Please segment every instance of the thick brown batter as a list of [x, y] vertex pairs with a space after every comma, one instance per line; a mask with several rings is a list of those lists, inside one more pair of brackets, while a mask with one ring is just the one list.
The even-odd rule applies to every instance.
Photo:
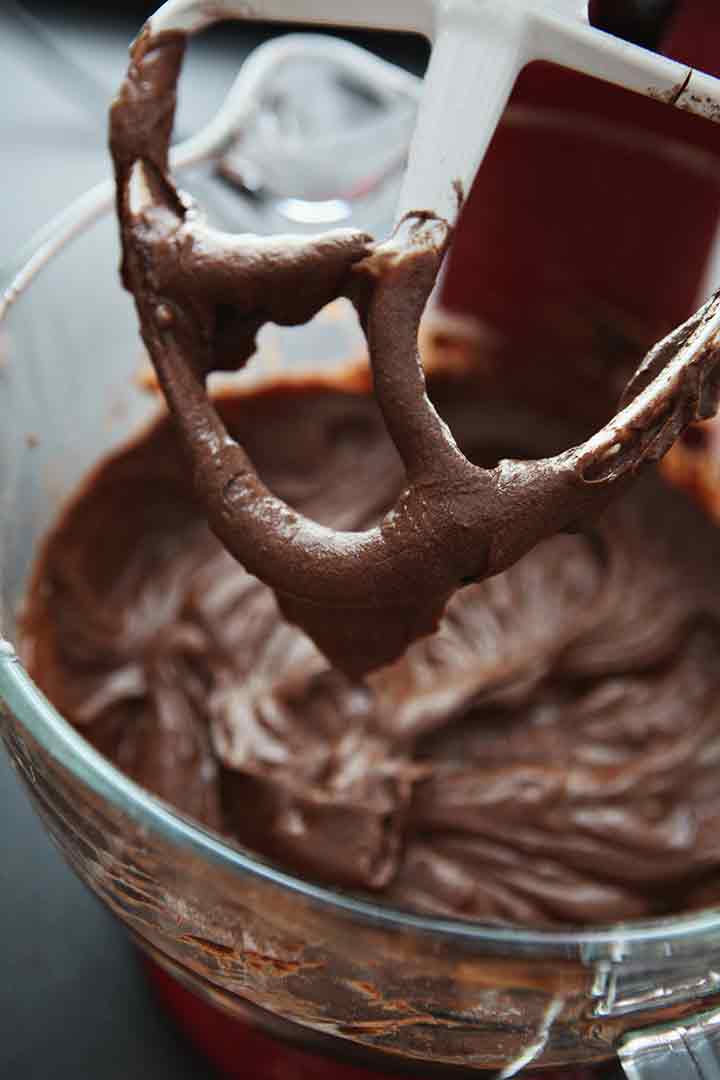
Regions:
[[[332, 667], [306, 636], [279, 616], [273, 592], [245, 571], [209, 532], [169, 420], [101, 466], [47, 539], [28, 606], [23, 648], [33, 676], [60, 710], [124, 771], [186, 813], [309, 877], [380, 894], [389, 901], [423, 911], [521, 923], [591, 923], [684, 909], [720, 899], [720, 534], [689, 498], [651, 471], [584, 534], [553, 536], [502, 574], [456, 592], [435, 635], [415, 643], [401, 660], [356, 685]], [[312, 520], [349, 532], [371, 527], [395, 501], [404, 483], [404, 470], [370, 393], [315, 384], [284, 386], [224, 402], [220, 413], [248, 449], [265, 484]], [[472, 461], [491, 467], [501, 454], [553, 452], [568, 434], [529, 437], [526, 420], [502, 424], [503, 445], [496, 443], [483, 387], [466, 378], [434, 377], [428, 383], [435, 405]]]

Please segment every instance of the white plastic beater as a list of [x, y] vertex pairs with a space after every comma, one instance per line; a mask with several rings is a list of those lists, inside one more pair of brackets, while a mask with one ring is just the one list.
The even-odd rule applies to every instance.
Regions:
[[[531, 61], [547, 60], [712, 119], [720, 118], [720, 80], [592, 27], [587, 18], [587, 0], [364, 0], [251, 0], [168, 0], [147, 22], [152, 36], [173, 31], [195, 33], [223, 20], [284, 22], [421, 33], [433, 43], [424, 85], [417, 78], [351, 44], [320, 35], [288, 35], [262, 45], [246, 61], [219, 112], [203, 130], [172, 150], [171, 164], [176, 171], [221, 154], [256, 114], [264, 90], [280, 66], [298, 57], [332, 63], [371, 88], [381, 99], [400, 94], [421, 100], [396, 216], [398, 220], [411, 210], [430, 210], [452, 223], [458, 212], [457, 185], [467, 194], [497, 126], [519, 72]], [[20, 272], [0, 300], [0, 316], [53, 254], [113, 202], [114, 185], [108, 181], [87, 192], [33, 238], [16, 259]]]
[[587, 0], [366, 0], [251, 0], [169, 0], [150, 18], [148, 26], [152, 35], [175, 30], [193, 33], [223, 19], [268, 20], [421, 33], [432, 42], [432, 51], [397, 213], [398, 220], [411, 210], [430, 210], [452, 222], [457, 214], [456, 182], [468, 192], [520, 71], [531, 61], [549, 61], [709, 117], [720, 115], [720, 81], [590, 26]]

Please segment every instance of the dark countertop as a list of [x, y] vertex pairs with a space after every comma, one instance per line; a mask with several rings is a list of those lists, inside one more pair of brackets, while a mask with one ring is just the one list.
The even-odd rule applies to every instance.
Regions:
[[[208, 1078], [214, 1075], [157, 1006], [143, 978], [136, 953], [119, 926], [69, 870], [43, 830], [4, 753], [0, 752], [0, 940], [2, 951], [0, 986], [0, 1077], [15, 1080], [112, 1080]], [[61, 87], [50, 56], [37, 47], [13, 19], [14, 2], [4, 0], [0, 8], [0, 66], [3, 89], [0, 123], [3, 169], [3, 196], [0, 205], [0, 259], [5, 259], [57, 210], [109, 172], [105, 146], [105, 109], [125, 67], [127, 45], [151, 6], [130, 2], [120, 4], [26, 3], [49, 31], [51, 40], [78, 69]], [[200, 40], [192, 52], [184, 80], [179, 125], [185, 131], [195, 130], [217, 106], [246, 52], [278, 28], [252, 26], [212, 33]], [[427, 53], [423, 42], [382, 35], [354, 35], [356, 40], [418, 72], [423, 69]]]

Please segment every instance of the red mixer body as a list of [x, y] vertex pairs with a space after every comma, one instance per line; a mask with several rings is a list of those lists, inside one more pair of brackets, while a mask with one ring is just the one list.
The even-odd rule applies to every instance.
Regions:
[[[500, 124], [465, 204], [440, 292], [441, 309], [481, 319], [508, 341], [510, 350], [572, 348], [573, 340], [561, 339], [569, 324], [603, 311], [638, 334], [646, 348], [689, 315], [695, 305], [717, 229], [719, 212], [717, 167], [720, 162], [720, 125], [652, 99], [540, 61], [528, 66], [518, 79], [509, 105], [537, 113], [534, 124]], [[674, 59], [713, 74], [720, 74], [720, 12], [714, 0], [689, 0], [677, 5], [660, 50]], [[657, 154], [662, 143], [673, 146], [673, 154]]]
[[[380, 1072], [334, 1060], [280, 1041], [255, 1027], [235, 1021], [199, 998], [156, 965], [149, 962], [148, 968], [151, 981], [161, 1002], [174, 1016], [192, 1042], [224, 1076], [236, 1080], [400, 1080], [397, 1068], [391, 1073]], [[526, 1080], [619, 1080], [622, 1074], [614, 1069], [599, 1074], [596, 1069], [579, 1069], [523, 1074]], [[410, 1069], [399, 1074], [406, 1080], [424, 1080]]]

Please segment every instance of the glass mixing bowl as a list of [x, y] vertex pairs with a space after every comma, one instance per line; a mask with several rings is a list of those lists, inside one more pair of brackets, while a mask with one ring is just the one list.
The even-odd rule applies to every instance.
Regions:
[[[67, 860], [157, 964], [219, 1010], [340, 1058], [410, 1073], [502, 1070], [507, 1077], [525, 1067], [580, 1066], [615, 1060], [620, 1050], [629, 1076], [718, 1077], [712, 1049], [720, 1011], [720, 910], [570, 933], [491, 926], [413, 915], [301, 880], [269, 862], [228, 845], [131, 782], [90, 746], [37, 690], [14, 651], [18, 609], [39, 543], [61, 505], [101, 456], [122, 444], [162, 407], [139, 376], [144, 364], [132, 301], [119, 285], [116, 224], [110, 215], [88, 222], [80, 211], [70, 239], [8, 306], [0, 323], [0, 484], [1, 514], [0, 709], [3, 740], [43, 820]], [[307, 333], [270, 329], [254, 362], [240, 380], [268, 379], [284, 371], [317, 370], [318, 356], [334, 368], [357, 356], [362, 339], [341, 303], [320, 316]], [[682, 152], [674, 155], [676, 166], [720, 188], [705, 158]], [[654, 141], [646, 147], [654, 167], [672, 157]]]

